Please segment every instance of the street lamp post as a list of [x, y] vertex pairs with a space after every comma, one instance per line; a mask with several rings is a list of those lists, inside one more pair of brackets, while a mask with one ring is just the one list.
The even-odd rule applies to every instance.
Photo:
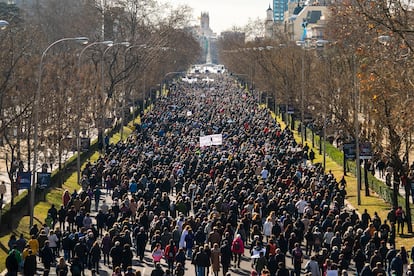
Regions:
[[[327, 104], [324, 104], [323, 113], [323, 134], [322, 132], [323, 138], [323, 168], [325, 172], [326, 170], [326, 152], [327, 128]], [[325, 48], [329, 43], [329, 41], [325, 40], [318, 40], [317, 42], [316, 40], [316, 45], [317, 49], [319, 49], [323, 51], [325, 51], [326, 48]], [[326, 88], [323, 93], [325, 100], [326, 98], [326, 92], [327, 94]], [[324, 60], [326, 57], [324, 54], [323, 56]]]
[[43, 52], [41, 58], [39, 65], [38, 74], [38, 85], [37, 90], [35, 95], [34, 106], [34, 157], [32, 181], [30, 195], [30, 227], [33, 226], [34, 212], [35, 191], [36, 185], [36, 177], [38, 157], [38, 136], [39, 114], [39, 104], [40, 98], [42, 77], [43, 61], [49, 49], [50, 49], [57, 44], [67, 41], [77, 41], [84, 44], [88, 43], [88, 38], [84, 37], [75, 37], [73, 38], [64, 38], [57, 40], [49, 45]]
[[[123, 138], [124, 125], [125, 113], [125, 106], [126, 96], [125, 83], [127, 76], [124, 76], [124, 79], [122, 84], [123, 86], [122, 90], [123, 90], [122, 108], [121, 111], [121, 127], [120, 131], [121, 141]], [[126, 64], [127, 54], [131, 49], [136, 48], [144, 48], [148, 45], [144, 44], [139, 44], [141, 45], [133, 45], [126, 48], [124, 52], [124, 74], [126, 74]], [[133, 120], [135, 120], [135, 110], [133, 113]]]
[[305, 52], [304, 50], [302, 54], [301, 71], [301, 113], [301, 125], [300, 123], [301, 129], [300, 127], [301, 135], [301, 143], [303, 147], [304, 145], [304, 140], [306, 140], [306, 137], [304, 137], [305, 133], [304, 122], [304, 92], [305, 78], [304, 76]]
[[[79, 94], [78, 94], [77, 95], [77, 120], [76, 135], [77, 157], [77, 183], [80, 184], [80, 173], [81, 168], [80, 155], [80, 144], [81, 146], [80, 137], [80, 122], [81, 118], [80, 113], [80, 105]], [[82, 56], [85, 51], [89, 48], [96, 45], [100, 45], [100, 44], [109, 46], [113, 44], [113, 42], [111, 41], [100, 41], [102, 42], [97, 41], [99, 42], [94, 42], [90, 44], [83, 48], [79, 55], [78, 60], [78, 78], [77, 93], [81, 91], [80, 77], [81, 63]]]
[[359, 109], [359, 96], [357, 84], [357, 68], [355, 53], [353, 56], [353, 85], [355, 102], [354, 113], [354, 117], [355, 139], [356, 155], [355, 160], [356, 160], [357, 194], [357, 204], [361, 206], [361, 171], [360, 156], [359, 135], [359, 115], [358, 117]]
[[101, 66], [101, 90], [102, 102], [101, 104], [103, 109], [101, 113], [101, 122], [100, 131], [97, 132], [101, 134], [102, 148], [102, 149], [105, 154], [106, 149], [105, 136], [105, 116], [106, 112], [105, 101], [104, 102], [105, 96], [105, 92], [104, 71], [104, 59], [105, 55], [112, 47], [117, 46], [122, 46], [129, 47], [131, 43], [127, 42], [121, 42], [119, 43], [114, 43], [109, 46], [105, 50], [102, 55]]

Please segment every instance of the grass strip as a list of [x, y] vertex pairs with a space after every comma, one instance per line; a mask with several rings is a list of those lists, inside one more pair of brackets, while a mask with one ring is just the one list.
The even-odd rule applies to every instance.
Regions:
[[[374, 212], [377, 212], [382, 221], [387, 217], [388, 212], [391, 208], [391, 204], [383, 199], [377, 192], [371, 189], [371, 193], [370, 196], [365, 196], [365, 191], [361, 189], [361, 205], [358, 206], [357, 201], [357, 182], [355, 170], [356, 171], [355, 162], [349, 162], [350, 170], [345, 177], [346, 182], [347, 200], [350, 206], [347, 206], [361, 213], [366, 209], [372, 218]], [[337, 180], [341, 179], [343, 175], [343, 153], [332, 145], [330, 143], [326, 143], [326, 149], [327, 153], [326, 160], [326, 171], [331, 171]], [[405, 246], [414, 244], [414, 234], [405, 234], [403, 235], [397, 235], [396, 240], [396, 247], [398, 248], [403, 245]], [[312, 140], [306, 140], [310, 149], [313, 149], [315, 153], [315, 158], [314, 163], [323, 163], [323, 155], [319, 153], [319, 149], [316, 145], [319, 145], [319, 140], [315, 142], [315, 147], [312, 147]], [[373, 176], [369, 174], [369, 183], [371, 188], [375, 186], [390, 190], [384, 183]], [[273, 114], [272, 116], [280, 123], [283, 129], [287, 126], [280, 117], [277, 117]], [[295, 140], [300, 143], [301, 139], [300, 134], [295, 130], [293, 130]], [[403, 206], [404, 199], [399, 195], [399, 203]], [[362, 181], [364, 178], [362, 169]], [[383, 191], [385, 194], [387, 191]]]
[[[34, 210], [34, 223], [40, 226], [44, 223], [48, 210], [53, 203], [58, 209], [62, 202], [62, 195], [65, 190], [71, 191], [81, 189], [77, 182], [77, 173], [75, 169], [66, 180], [61, 187], [56, 187], [49, 190], [45, 193], [44, 200], [36, 204]], [[0, 237], [0, 260], [5, 260], [8, 253], [8, 243], [10, 236], [14, 234], [18, 238], [22, 232], [24, 236], [27, 240], [29, 237], [29, 223], [30, 219], [29, 216], [22, 217], [17, 226], [12, 232], [5, 234]], [[88, 160], [84, 161], [82, 165], [83, 169], [88, 162], [94, 163], [99, 158], [100, 154], [98, 151], [95, 151]], [[133, 130], [133, 122], [124, 127], [124, 132], [123, 139], [125, 140]], [[122, 137], [119, 131], [113, 135], [110, 140], [111, 143], [118, 143]], [[6, 269], [4, 261], [0, 263], [0, 272]], [[136, 123], [140, 123], [139, 119], [133, 121]]]

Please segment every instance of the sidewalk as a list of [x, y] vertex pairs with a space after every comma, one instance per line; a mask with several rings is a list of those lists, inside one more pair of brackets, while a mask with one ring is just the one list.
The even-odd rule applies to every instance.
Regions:
[[[385, 177], [381, 177], [378, 170], [376, 168], [375, 173], [375, 178], [379, 180], [384, 183], [385, 183]], [[405, 192], [405, 189], [400, 185], [399, 184], [399, 188], [398, 192], [400, 196], [401, 195], [404, 199], [406, 194]], [[412, 201], [411, 202], [413, 205], [414, 203], [413, 201]]]
[[[0, 165], [0, 182], [3, 181], [5, 182], [7, 191], [4, 195], [3, 202], [3, 206], [11, 202], [11, 185], [6, 166], [5, 154], [4, 153], [6, 150], [3, 148], [0, 152], [1, 152]], [[74, 155], [76, 154], [76, 151], [69, 151], [62, 156], [62, 165]], [[47, 171], [52, 172], [58, 169], [59, 163], [57, 158], [54, 158], [54, 162], [52, 164], [53, 169], [50, 171], [50, 166]], [[37, 169], [38, 173], [40, 171], [43, 163], [44, 158], [42, 154], [39, 157]], [[91, 131], [91, 141], [97, 138], [98, 134], [97, 131]], [[27, 163], [25, 160], [25, 171], [30, 171], [34, 168], [27, 168]], [[20, 194], [25, 190], [18, 190], [18, 194]], [[32, 161], [30, 165], [33, 165]]]
[[[372, 217], [376, 211], [381, 219], [382, 220], [386, 219], [388, 213], [391, 208], [390, 203], [386, 202], [377, 194], [371, 190], [370, 196], [367, 197], [363, 191], [361, 191], [361, 205], [357, 205], [357, 180], [353, 172], [348, 172], [345, 178], [347, 185], [346, 184], [347, 197], [345, 203], [347, 204], [347, 208], [356, 210], [360, 215], [366, 208], [371, 217]], [[331, 171], [336, 179], [339, 181], [343, 175], [343, 169], [342, 165], [338, 164], [327, 155], [326, 158], [326, 171]], [[396, 240], [396, 249], [403, 245], [411, 247], [414, 242], [414, 236], [410, 234], [403, 235], [397, 235]], [[323, 163], [323, 156], [319, 154], [319, 147], [312, 147], [312, 144], [310, 140], [306, 140], [310, 149], [314, 149], [316, 160], [315, 158], [314, 163]], [[300, 143], [301, 139], [300, 134], [295, 130], [293, 130], [296, 142]], [[284, 122], [277, 116], [277, 120], [281, 125], [283, 129], [286, 126]], [[405, 195], [405, 191], [401, 187], [399, 193], [403, 196]], [[376, 174], [377, 178], [382, 181], [386, 179], [380, 179], [377, 171]]]

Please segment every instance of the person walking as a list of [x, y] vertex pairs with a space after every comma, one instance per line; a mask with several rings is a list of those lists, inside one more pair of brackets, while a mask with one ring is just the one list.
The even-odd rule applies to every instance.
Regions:
[[37, 263], [36, 256], [31, 249], [28, 250], [28, 254], [26, 257], [24, 261], [23, 272], [25, 276], [33, 276], [36, 274], [37, 268]]
[[224, 239], [223, 244], [220, 249], [221, 263], [223, 270], [223, 276], [225, 276], [229, 270], [229, 269], [231, 265], [232, 255], [231, 246], [227, 240], [225, 240]]
[[40, 252], [40, 254], [44, 268], [50, 271], [51, 265], [55, 262], [55, 258], [51, 248], [49, 246], [49, 242], [48, 240], [44, 242], [44, 245]]
[[48, 236], [49, 246], [53, 253], [54, 257], [57, 257], [58, 255], [58, 245], [59, 239], [54, 230], [50, 230]]
[[98, 241], [95, 241], [89, 252], [89, 261], [91, 268], [91, 269], [95, 269], [97, 274], [99, 274], [99, 264], [101, 257], [101, 250], [100, 245]]
[[263, 268], [264, 270], [267, 266], [267, 260], [263, 251], [260, 251], [259, 256], [259, 257], [255, 263], [255, 270], [257, 271], [258, 275], [261, 275]]
[[132, 266], [133, 252], [132, 254], [131, 248], [129, 244], [125, 244], [122, 251], [122, 267], [124, 271], [125, 272], [129, 266]]
[[402, 276], [403, 274], [403, 262], [401, 258], [401, 254], [399, 252], [392, 260], [390, 266], [390, 270], [395, 272], [395, 275], [398, 276]]
[[160, 263], [161, 260], [164, 255], [164, 252], [162, 248], [160, 243], [157, 243], [155, 247], [152, 252], [153, 263], [155, 268], [157, 264]]
[[303, 253], [299, 243], [295, 243], [295, 246], [291, 253], [292, 257], [292, 263], [294, 267], [294, 272], [296, 276], [300, 276], [301, 270], [301, 265], [303, 261]]
[[160, 263], [157, 263], [151, 273], [151, 276], [164, 276], [164, 271], [161, 267]]
[[169, 243], [166, 247], [164, 253], [165, 256], [164, 256], [166, 260], [168, 265], [168, 269], [172, 272], [173, 272], [175, 259], [178, 251], [176, 245], [175, 247], [173, 239], [170, 239]]
[[[401, 206], [399, 206], [395, 212], [395, 215], [397, 223], [397, 233], [400, 233], [402, 235], [404, 231], [405, 217], [405, 213]], [[401, 233], [400, 231], [401, 229]]]
[[83, 273], [84, 275], [84, 267], [82, 262], [79, 258], [78, 256], [74, 256], [71, 261], [70, 270], [72, 276], [81, 276]]
[[112, 246], [112, 241], [110, 237], [109, 233], [105, 233], [104, 237], [102, 239], [101, 244], [101, 248], [103, 255], [104, 266], [105, 265], [109, 265], [109, 259], [110, 253]]
[[56, 275], [59, 276], [67, 276], [68, 274], [68, 266], [66, 262], [63, 257], [60, 257], [59, 260], [58, 264], [56, 266]]
[[211, 261], [211, 266], [214, 276], [218, 276], [219, 275], [220, 267], [220, 259], [221, 251], [218, 244], [216, 242], [213, 246], [213, 248], [211, 251], [210, 259]]
[[232, 242], [232, 244], [231, 249], [234, 256], [234, 266], [240, 268], [241, 256], [244, 255], [244, 244], [240, 234], [237, 234], [235, 238]]
[[310, 273], [311, 273], [312, 276], [320, 276], [320, 270], [318, 262], [316, 260], [316, 256], [314, 255], [312, 255], [310, 259], [306, 264], [305, 266], [305, 270]]
[[206, 268], [210, 266], [210, 260], [208, 256], [205, 251], [203, 246], [200, 246], [199, 249], [194, 258], [194, 261], [197, 268], [197, 271], [196, 276], [207, 276], [205, 273]]
[[12, 249], [6, 258], [6, 266], [7, 272], [9, 276], [17, 276], [19, 268], [19, 260], [18, 262], [19, 256], [15, 255], [18, 254], [17, 251], [13, 250]]
[[116, 267], [120, 267], [122, 262], [122, 253], [123, 249], [119, 241], [116, 241], [114, 246], [112, 247], [110, 251], [110, 255], [112, 260], [112, 269], [115, 269]]
[[139, 232], [136, 236], [135, 238], [136, 250], [137, 257], [138, 257], [140, 262], [142, 262], [145, 254], [145, 247], [148, 241], [148, 236], [146, 232], [144, 227], [140, 227]]
[[37, 240], [35, 235], [33, 235], [32, 235], [30, 240], [29, 238], [28, 244], [33, 253], [33, 255], [37, 255], [39, 251], [40, 247], [39, 246], [39, 241]]

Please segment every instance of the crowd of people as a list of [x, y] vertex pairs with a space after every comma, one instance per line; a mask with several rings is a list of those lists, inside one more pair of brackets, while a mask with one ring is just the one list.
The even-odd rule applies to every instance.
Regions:
[[[290, 128], [284, 128], [271, 117], [268, 110], [260, 107], [252, 94], [240, 87], [235, 80], [225, 75], [215, 75], [215, 82], [192, 84], [181, 82], [171, 85], [169, 95], [161, 98], [150, 112], [141, 115], [141, 122], [126, 141], [108, 146], [104, 155], [95, 162], [88, 164], [82, 172], [82, 192], [63, 192], [61, 208], [50, 207], [45, 225], [31, 227], [29, 239], [12, 237], [9, 242], [10, 254], [6, 261], [10, 275], [16, 275], [19, 268], [27, 275], [35, 275], [37, 258], [43, 263], [45, 276], [55, 266], [57, 275], [84, 275], [88, 268], [93, 274], [98, 274], [102, 265], [111, 267], [114, 275], [142, 275], [134, 266], [135, 262], [146, 262], [151, 258], [153, 276], [176, 275], [238, 275], [244, 273], [243, 264], [248, 263], [250, 275], [352, 275], [411, 275], [413, 268], [408, 265], [410, 257], [405, 248], [395, 249], [396, 226], [398, 210], [391, 210], [387, 218], [365, 212], [360, 216], [345, 205], [346, 183], [344, 179], [337, 180], [331, 172], [324, 172], [320, 166], [309, 161], [309, 146], [296, 143]], [[200, 140], [218, 133], [220, 139], [200, 147]], [[112, 203], [101, 199], [102, 194], [111, 195]]]

